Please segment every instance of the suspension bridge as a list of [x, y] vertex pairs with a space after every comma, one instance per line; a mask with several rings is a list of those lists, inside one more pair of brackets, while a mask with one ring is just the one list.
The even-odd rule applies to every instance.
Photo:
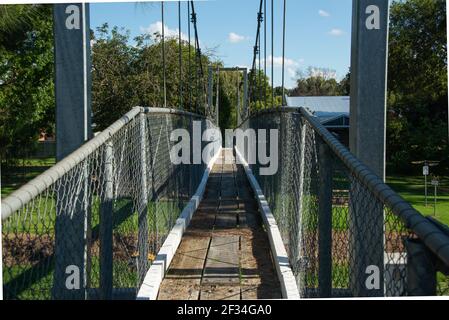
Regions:
[[[384, 161], [383, 128], [371, 129], [385, 120], [374, 112], [385, 112], [385, 76], [388, 0], [354, 1], [353, 78], [355, 111], [351, 110], [352, 145], [350, 152], [305, 106], [289, 107], [275, 105], [273, 93], [267, 95], [258, 78], [267, 73], [267, 6], [283, 8], [283, 57], [285, 53], [285, 20], [286, 2], [260, 0], [257, 13], [257, 28], [252, 69], [202, 66], [194, 2], [187, 1], [190, 45], [190, 24], [194, 29], [193, 53], [198, 60], [195, 78], [188, 83], [180, 83], [179, 90], [196, 90], [194, 108], [187, 110], [181, 105], [174, 109], [167, 106], [165, 80], [161, 107], [135, 107], [93, 138], [91, 133], [87, 35], [88, 29], [88, 5], [55, 5], [55, 38], [58, 163], [1, 201], [3, 299], [179, 299], [202, 300], [235, 299], [291, 299], [325, 297], [391, 297], [413, 295], [449, 295], [448, 288], [440, 285], [449, 280], [449, 227], [419, 213], [384, 182]], [[243, 85], [242, 94], [238, 93], [236, 128], [243, 133], [244, 140], [223, 145], [220, 138], [189, 140], [188, 150], [205, 150], [211, 142], [215, 145], [206, 161], [194, 161], [198, 154], [189, 151], [188, 162], [174, 163], [172, 150], [179, 141], [171, 137], [174, 131], [182, 129], [192, 138], [198, 130], [202, 138], [211, 130], [219, 130], [219, 72], [240, 72]], [[267, 151], [278, 154], [277, 171], [265, 175]], [[165, 54], [163, 30], [161, 39], [163, 58]], [[177, 10], [181, 22], [181, 2]], [[263, 102], [263, 108], [256, 108], [257, 102]], [[185, 63], [180, 54], [179, 65]]]

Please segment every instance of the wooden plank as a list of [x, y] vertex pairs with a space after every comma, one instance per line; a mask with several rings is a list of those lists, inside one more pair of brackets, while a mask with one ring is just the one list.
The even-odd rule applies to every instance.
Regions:
[[238, 215], [238, 227], [241, 228], [245, 228], [247, 227], [246, 214], [245, 212], [239, 212]]
[[265, 234], [261, 231], [253, 231], [253, 235], [250, 237], [241, 237], [241, 257], [240, 261], [241, 267], [241, 295], [243, 300], [264, 299], [280, 299], [281, 297], [280, 285], [275, 273], [271, 258], [268, 244], [268, 240]]
[[219, 207], [218, 207], [220, 211], [229, 211], [238, 210], [239, 208], [239, 202], [235, 200], [224, 200], [220, 201]]
[[[247, 227], [254, 229], [260, 229], [261, 227], [261, 218], [259, 213], [249, 212], [245, 212], [245, 217], [244, 219]], [[241, 216], [240, 214], [239, 217]]]
[[272, 283], [261, 283], [256, 285], [248, 286], [241, 286], [241, 299], [244, 300], [271, 299], [281, 299], [282, 297], [279, 289], [275, 288]]
[[237, 214], [235, 213], [226, 213], [218, 212], [215, 219], [215, 229], [220, 229], [227, 228], [225, 229], [236, 228], [237, 226]]
[[210, 285], [202, 286], [201, 289], [200, 300], [240, 300], [241, 295], [241, 291], [240, 286], [224, 286]]
[[239, 236], [213, 236], [211, 241], [209, 250], [207, 255], [205, 268], [203, 276], [202, 284], [239, 284]]
[[158, 299], [163, 300], [170, 300], [174, 299], [179, 300], [197, 300], [199, 296], [202, 273], [210, 241], [210, 238], [206, 237], [193, 237], [185, 236], [182, 241], [167, 273], [159, 291]]
[[161, 285], [158, 296], [158, 300], [198, 300], [200, 295], [200, 286], [196, 280], [189, 279], [185, 279], [181, 281], [174, 279], [164, 279]]

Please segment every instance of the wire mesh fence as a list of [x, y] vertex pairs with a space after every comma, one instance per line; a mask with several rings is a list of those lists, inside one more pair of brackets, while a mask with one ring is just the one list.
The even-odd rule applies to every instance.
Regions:
[[[449, 233], [441, 226], [423, 217], [357, 160], [338, 140], [304, 109], [294, 108], [280, 108], [260, 112], [245, 120], [239, 128], [244, 129], [276, 129], [279, 133], [279, 169], [275, 175], [260, 175], [260, 162], [251, 164], [251, 168], [262, 188], [279, 227], [297, 282], [302, 297], [353, 297], [423, 295], [449, 295]], [[270, 144], [270, 140], [257, 137], [258, 143]], [[248, 160], [247, 145], [240, 152]]]
[[184, 164], [174, 165], [170, 160], [170, 150], [175, 142], [169, 140], [173, 129], [187, 129], [191, 135], [195, 121], [201, 134], [213, 125], [210, 121], [201, 116], [169, 109], [135, 108], [128, 114], [62, 161], [6, 198], [2, 202], [3, 288], [5, 299], [94, 299], [133, 298], [154, 258], [184, 207], [194, 193], [200, 182], [205, 169], [205, 164]]

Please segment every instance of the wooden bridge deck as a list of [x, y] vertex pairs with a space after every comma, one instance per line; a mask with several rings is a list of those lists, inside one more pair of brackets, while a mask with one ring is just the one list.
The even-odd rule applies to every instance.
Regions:
[[[257, 204], [242, 166], [236, 164], [230, 150], [224, 150], [212, 170], [208, 181], [204, 197], [187, 230], [159, 290], [158, 299], [163, 300], [174, 299], [178, 300], [265, 299], [274, 299], [281, 298], [281, 288], [273, 264], [268, 237], [263, 228]], [[224, 163], [224, 154], [232, 158], [232, 163]]]

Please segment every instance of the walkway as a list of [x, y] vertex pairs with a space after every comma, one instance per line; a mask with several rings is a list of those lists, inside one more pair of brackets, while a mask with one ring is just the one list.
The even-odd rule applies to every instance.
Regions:
[[[272, 299], [281, 298], [280, 287], [272, 260], [269, 242], [267, 235], [263, 228], [261, 219], [256, 202], [242, 166], [235, 163], [231, 150], [224, 150], [214, 166], [210, 175], [203, 200], [200, 205], [184, 235], [181, 243], [160, 288], [158, 299], [163, 300], [178, 299], [189, 300], [250, 299]], [[229, 164], [224, 164], [224, 157], [225, 153], [234, 160]]]

